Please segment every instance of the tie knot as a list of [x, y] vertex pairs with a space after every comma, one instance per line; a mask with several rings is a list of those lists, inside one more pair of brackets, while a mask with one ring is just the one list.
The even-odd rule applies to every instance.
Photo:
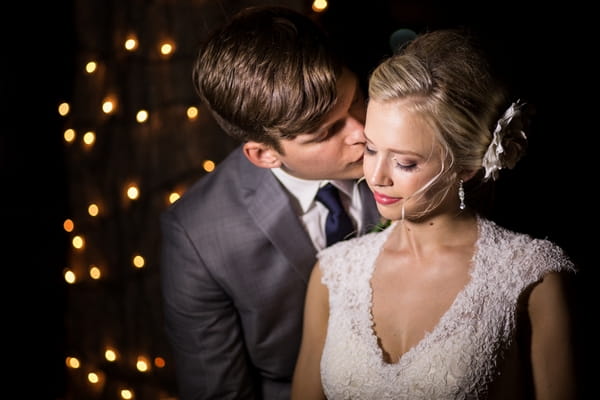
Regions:
[[337, 213], [343, 211], [343, 207], [341, 201], [338, 189], [330, 183], [327, 184], [318, 190], [316, 197], [317, 200], [326, 206], [326, 207], [330, 212]]
[[343, 207], [340, 197], [338, 189], [329, 183], [317, 191], [316, 199], [320, 202], [327, 208], [329, 212], [326, 220], [326, 224], [325, 228], [327, 240], [327, 247], [338, 241], [346, 239], [354, 235], [354, 226], [350, 218]]

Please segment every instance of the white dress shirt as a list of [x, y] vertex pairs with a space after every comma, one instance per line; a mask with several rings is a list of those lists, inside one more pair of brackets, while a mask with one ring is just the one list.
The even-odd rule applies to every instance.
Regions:
[[330, 182], [339, 190], [342, 203], [353, 221], [358, 232], [362, 227], [362, 205], [360, 193], [356, 180], [306, 180], [295, 177], [278, 168], [272, 168], [271, 170], [275, 176], [282, 184], [292, 198], [295, 210], [303, 225], [306, 229], [317, 251], [326, 247], [325, 225], [328, 212], [327, 208], [322, 204], [314, 199], [320, 188]]

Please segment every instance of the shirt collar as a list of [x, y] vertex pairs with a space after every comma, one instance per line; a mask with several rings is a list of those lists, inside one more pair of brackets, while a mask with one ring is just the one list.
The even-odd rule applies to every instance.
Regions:
[[275, 176], [282, 184], [297, 200], [301, 208], [303, 213], [306, 213], [313, 203], [318, 190], [323, 186], [330, 182], [345, 194], [351, 198], [353, 193], [354, 180], [307, 180], [295, 177], [282, 170], [281, 168], [271, 168], [272, 172]]

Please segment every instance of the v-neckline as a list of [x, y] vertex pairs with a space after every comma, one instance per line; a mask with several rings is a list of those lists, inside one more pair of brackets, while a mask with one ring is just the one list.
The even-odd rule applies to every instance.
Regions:
[[461, 290], [459, 290], [449, 307], [441, 316], [430, 332], [426, 331], [422, 338], [400, 356], [396, 362], [386, 362], [384, 356], [384, 350], [380, 344], [379, 338], [374, 329], [373, 304], [373, 290], [371, 282], [376, 267], [375, 264], [385, 244], [389, 237], [391, 230], [396, 226], [389, 226], [388, 234], [384, 237], [377, 252], [373, 258], [369, 276], [367, 280], [367, 293], [366, 312], [368, 316], [368, 337], [374, 350], [379, 362], [383, 365], [392, 368], [408, 363], [414, 358], [414, 354], [418, 353], [431, 339], [435, 335], [440, 331], [447, 322], [454, 310], [470, 290], [474, 283], [476, 276], [476, 271], [479, 263], [478, 260], [481, 249], [481, 241], [483, 236], [482, 229], [483, 229], [481, 217], [476, 214], [477, 233], [477, 238], [475, 242], [473, 254], [470, 261], [470, 265], [468, 273], [470, 278]]

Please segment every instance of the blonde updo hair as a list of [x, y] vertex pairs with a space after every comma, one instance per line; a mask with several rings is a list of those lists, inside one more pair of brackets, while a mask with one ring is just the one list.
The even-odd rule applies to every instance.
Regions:
[[[443, 167], [436, 179], [419, 192], [423, 192], [438, 182], [447, 188], [440, 195], [440, 201], [457, 181], [457, 173], [464, 171], [478, 171], [482, 169], [484, 157], [492, 141], [494, 130], [509, 105], [506, 89], [493, 77], [483, 49], [466, 32], [457, 30], [438, 30], [419, 35], [398, 53], [385, 60], [372, 72], [369, 82], [369, 99], [378, 102], [402, 102], [402, 107], [418, 114], [432, 127], [442, 151]], [[518, 113], [505, 130], [502, 140], [502, 167], [512, 168], [524, 154], [526, 141], [522, 131], [522, 113]]]
[[[452, 189], [456, 190], [458, 181], [457, 174], [463, 171], [482, 171], [484, 158], [493, 138], [493, 132], [509, 106], [506, 89], [493, 76], [484, 52], [467, 32], [456, 30], [438, 30], [419, 35], [398, 53], [383, 61], [372, 73], [369, 80], [369, 100], [385, 103], [396, 102], [405, 110], [419, 114], [433, 129], [436, 141], [441, 149], [443, 165], [438, 175], [414, 195], [421, 195], [433, 188], [440, 188], [437, 193], [431, 193], [433, 200], [423, 215], [437, 206]], [[503, 129], [500, 146], [499, 168], [512, 168], [524, 154], [526, 146], [526, 138], [522, 131], [522, 113], [518, 112]], [[475, 177], [489, 179], [487, 174], [475, 174]], [[489, 177], [496, 179], [498, 174], [495, 170]]]

